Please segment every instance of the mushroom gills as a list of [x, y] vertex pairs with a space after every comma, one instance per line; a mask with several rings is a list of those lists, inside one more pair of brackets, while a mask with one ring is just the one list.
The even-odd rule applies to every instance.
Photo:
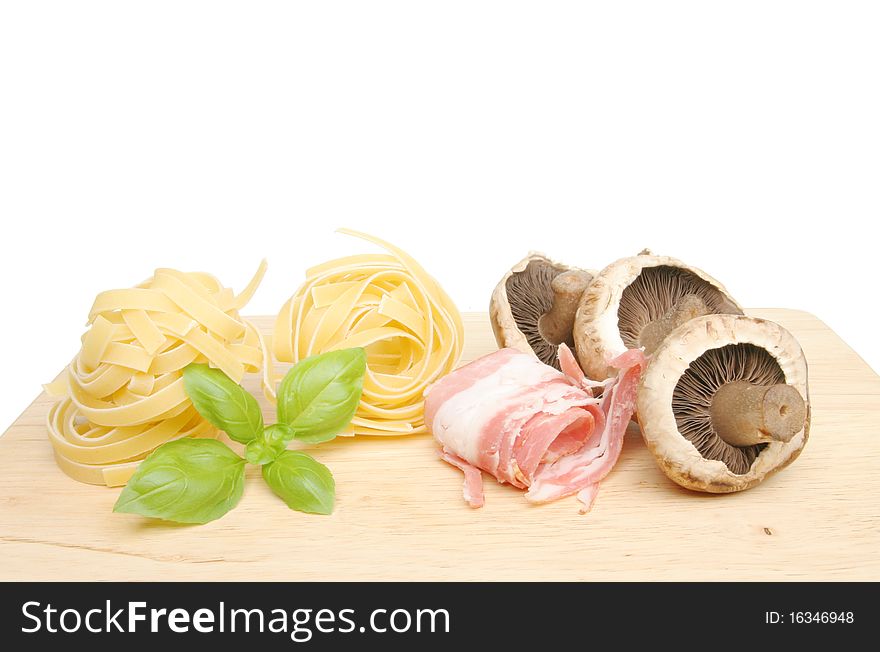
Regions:
[[704, 458], [723, 462], [733, 474], [746, 474], [767, 443], [774, 441], [788, 441], [803, 428], [806, 418], [806, 404], [798, 391], [785, 383], [785, 375], [774, 357], [762, 347], [744, 343], [730, 345], [708, 350], [691, 363], [679, 380], [673, 393], [672, 407], [680, 434], [690, 441]]
[[652, 353], [672, 330], [691, 319], [708, 314], [719, 313], [742, 314], [741, 310], [713, 285], [687, 269], [664, 265], [652, 267], [645, 267], [634, 280], [622, 291], [618, 312], [618, 328], [623, 342], [627, 348], [644, 348], [647, 354]]
[[556, 354], [558, 345], [564, 343], [573, 347], [572, 329], [580, 298], [592, 277], [585, 271], [565, 268], [540, 259], [536, 259], [529, 262], [524, 269], [509, 276], [506, 285], [512, 317], [527, 340], [530, 347], [541, 361], [558, 369], [559, 365]]

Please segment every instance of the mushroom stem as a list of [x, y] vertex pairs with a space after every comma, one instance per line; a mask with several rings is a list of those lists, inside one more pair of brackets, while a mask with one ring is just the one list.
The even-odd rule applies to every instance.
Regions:
[[651, 354], [656, 350], [671, 331], [692, 319], [708, 314], [710, 311], [705, 302], [697, 294], [686, 294], [677, 301], [662, 318], [648, 323], [643, 327], [639, 337], [639, 342], [644, 348], [646, 354]]
[[806, 412], [805, 402], [796, 388], [783, 383], [769, 386], [757, 385], [744, 381], [734, 381], [721, 386], [712, 398], [710, 413], [713, 426], [718, 436], [731, 445], [740, 447], [776, 441], [787, 442], [804, 427]]
[[572, 343], [572, 331], [576, 313], [581, 296], [592, 278], [589, 273], [579, 270], [569, 270], [556, 275], [551, 282], [551, 289], [553, 293], [553, 301], [550, 310], [540, 317], [538, 323], [538, 330], [542, 337], [553, 345], [558, 345], [562, 343]]

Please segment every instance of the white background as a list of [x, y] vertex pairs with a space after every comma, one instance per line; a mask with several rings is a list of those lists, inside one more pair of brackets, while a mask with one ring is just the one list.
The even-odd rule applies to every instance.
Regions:
[[0, 218], [3, 223], [0, 427], [5, 427], [74, 354], [95, 293], [140, 282], [158, 266], [211, 271], [236, 290], [242, 288], [264, 255], [271, 271], [247, 312], [273, 314], [300, 283], [305, 266], [370, 246], [332, 232], [339, 225], [365, 230], [403, 246], [439, 279], [464, 311], [485, 310], [492, 287], [505, 270], [532, 248], [579, 266], [595, 268], [647, 246], [706, 269], [748, 307], [780, 306], [812, 311], [842, 335], [877, 370], [879, 365], [875, 224], [880, 213], [880, 8], [877, 2], [530, 2], [140, 2], [42, 2], [33, 0], [0, 7]]

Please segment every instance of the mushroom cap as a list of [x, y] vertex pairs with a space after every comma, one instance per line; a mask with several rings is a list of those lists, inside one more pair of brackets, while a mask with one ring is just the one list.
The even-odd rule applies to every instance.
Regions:
[[[663, 472], [678, 484], [689, 489], [714, 493], [725, 493], [745, 490], [761, 482], [766, 476], [787, 466], [799, 455], [808, 438], [810, 422], [807, 363], [800, 346], [794, 337], [780, 325], [766, 320], [740, 315], [712, 314], [690, 320], [670, 333], [651, 358], [640, 382], [637, 401], [639, 420], [644, 439]], [[781, 373], [781, 381], [795, 388], [804, 400], [806, 411], [804, 427], [786, 442], [776, 441], [758, 446], [756, 457], [746, 472], [739, 474], [732, 472], [725, 462], [715, 459], [706, 459], [692, 442], [681, 434], [673, 407], [673, 395], [680, 380], [691, 364], [706, 353], [724, 347], [743, 344], [754, 346], [770, 355]]]
[[[553, 294], [550, 285], [555, 276], [569, 270], [581, 270], [593, 276], [597, 272], [590, 270], [583, 270], [557, 262], [538, 252], [531, 252], [518, 262], [504, 275], [495, 288], [491, 297], [489, 315], [496, 341], [500, 348], [512, 348], [535, 355], [544, 362], [558, 368], [556, 357], [556, 346], [546, 342], [538, 331], [537, 319], [549, 310], [553, 301]], [[521, 303], [515, 311], [510, 302], [509, 290], [519, 281], [525, 281], [530, 291], [527, 304]], [[520, 320], [528, 320], [528, 324], [518, 323], [515, 313], [520, 314]], [[522, 274], [527, 274], [529, 278], [525, 278]]]
[[[608, 378], [616, 372], [606, 362], [636, 345], [630, 342], [628, 346], [621, 333], [620, 316], [621, 301], [627, 288], [640, 286], [636, 282], [646, 269], [650, 275], [668, 271], [676, 277], [676, 287], [682, 295], [685, 290], [699, 293], [706, 301], [707, 307], [714, 313], [743, 314], [742, 309], [721, 283], [701, 270], [690, 266], [675, 258], [647, 253], [620, 259], [610, 264], [596, 275], [583, 295], [576, 315], [574, 327], [574, 342], [579, 363], [588, 377], [596, 379]], [[650, 310], [652, 319], [660, 318], [671, 305], [672, 301], [652, 301], [643, 303], [644, 310]], [[639, 297], [631, 291], [628, 296], [639, 302]], [[644, 292], [646, 288], [640, 287], [639, 292]]]

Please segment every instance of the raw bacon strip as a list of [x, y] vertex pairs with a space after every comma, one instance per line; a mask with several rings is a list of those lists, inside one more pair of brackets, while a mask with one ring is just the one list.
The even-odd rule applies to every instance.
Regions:
[[[606, 425], [596, 442], [589, 442], [576, 453], [561, 459], [559, 463], [546, 466], [537, 474], [526, 495], [527, 499], [533, 502], [548, 502], [576, 493], [594, 485], [598, 488], [598, 483], [607, 476], [617, 461], [622, 449], [624, 435], [635, 408], [637, 385], [640, 376], [644, 358], [631, 360], [635, 365], [621, 371], [615, 384], [605, 392], [609, 394]], [[612, 367], [622, 361], [618, 358], [611, 362]], [[588, 509], [595, 497], [595, 491], [587, 505]]]
[[482, 476], [482, 471], [453, 454], [443, 449], [440, 454], [443, 460], [458, 468], [464, 472], [464, 482], [463, 493], [465, 501], [473, 508], [481, 508], [484, 504], [484, 498]]
[[433, 395], [433, 400], [425, 405], [425, 422], [433, 421], [435, 409], [446, 402], [454, 394], [468, 388], [482, 378], [494, 372], [519, 351], [512, 349], [503, 349], [504, 353], [499, 352], [495, 355], [482, 357], [456, 370], [456, 376], [455, 383], [435, 383], [429, 388]]
[[557, 348], [557, 355], [562, 373], [566, 375], [571, 381], [581, 387], [585, 387], [586, 376], [581, 369], [573, 353], [567, 345], [563, 344]]
[[[576, 493], [588, 509], [595, 498], [599, 483], [610, 471], [620, 454], [625, 429], [634, 409], [636, 386], [645, 360], [641, 351], [629, 351], [610, 363], [622, 369], [617, 378], [604, 383], [596, 383], [585, 378], [569, 349], [562, 344], [559, 351], [562, 373], [542, 363], [532, 356], [512, 349], [503, 349], [483, 357], [448, 375], [430, 387], [426, 394], [425, 414], [428, 427], [443, 449], [440, 457], [465, 472], [465, 498], [472, 507], [483, 505], [481, 469], [491, 474], [500, 482], [527, 489], [526, 498], [533, 502], [545, 502]], [[602, 398], [593, 398], [592, 387], [602, 387]]]
[[590, 511], [598, 493], [599, 483], [590, 485], [577, 493], [577, 499], [582, 503], [582, 507], [578, 510], [581, 514], [585, 514]]

